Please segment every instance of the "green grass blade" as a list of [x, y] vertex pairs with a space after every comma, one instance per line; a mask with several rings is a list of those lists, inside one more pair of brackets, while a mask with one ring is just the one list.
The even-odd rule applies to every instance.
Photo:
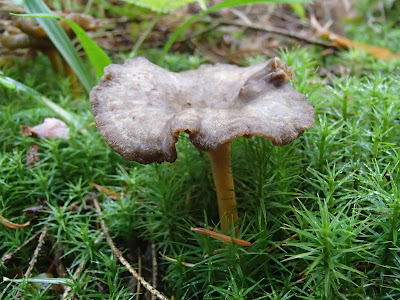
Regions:
[[164, 45], [160, 59], [159, 64], [163, 61], [164, 57], [168, 52], [173, 43], [183, 34], [192, 23], [201, 17], [207, 14], [226, 8], [241, 6], [249, 4], [262, 3], [303, 3], [310, 2], [310, 0], [227, 0], [215, 5], [210, 8], [199, 13], [190, 18], [178, 28], [174, 31], [169, 39], [165, 45]]
[[300, 17], [302, 21], [305, 21], [306, 19], [306, 15], [305, 11], [303, 7], [300, 3], [291, 3], [290, 5], [295, 13]]
[[41, 94], [35, 90], [27, 86], [22, 83], [4, 75], [0, 71], [0, 86], [3, 86], [4, 88], [12, 90], [16, 92], [21, 92], [29, 95], [46, 106], [59, 116], [63, 121], [76, 127], [79, 123], [78, 117], [67, 111]]
[[[73, 46], [69, 38], [65, 32], [56, 20], [50, 19], [39, 18], [35, 18], [36, 20], [43, 28], [54, 45], [67, 62], [68, 62], [87, 92], [89, 92], [93, 86], [93, 82], [91, 77], [85, 66], [83, 64], [77, 52]], [[38, 13], [43, 13], [52, 15], [51, 10], [46, 6], [42, 0], [30, 0], [28, 1], [24, 1], [24, 8], [27, 12], [31, 14]]]
[[[130, 3], [141, 7], [149, 9], [153, 11], [161, 13], [170, 11], [181, 7], [189, 3], [195, 2], [197, 0], [124, 0], [124, 2]], [[204, 2], [202, 1], [198, 1], [200, 4], [204, 6]]]
[[84, 50], [90, 61], [97, 75], [98, 79], [102, 76], [104, 72], [104, 68], [108, 65], [112, 63], [111, 59], [108, 56], [86, 33], [78, 24], [73, 21], [63, 17], [53, 15], [45, 14], [16, 14], [14, 15], [25, 17], [48, 18], [62, 19], [69, 25], [76, 35], [80, 41]]
[[3, 277], [3, 282], [23, 283], [27, 282], [30, 283], [50, 284], [57, 284], [72, 285], [73, 283], [74, 282], [70, 279], [66, 278], [29, 278], [17, 279], [13, 279], [5, 277]]

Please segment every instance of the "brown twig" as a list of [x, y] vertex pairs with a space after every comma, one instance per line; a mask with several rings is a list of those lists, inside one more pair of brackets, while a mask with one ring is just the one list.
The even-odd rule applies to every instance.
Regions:
[[[138, 273], [140, 277], [142, 275], [141, 270], [142, 272], [142, 258], [140, 254], [140, 250], [139, 252], [138, 259]], [[137, 287], [136, 294], [137, 292], [136, 299], [137, 300], [141, 299], [140, 298], [141, 290], [141, 285], [139, 281], [137, 283]]]
[[247, 24], [243, 22], [233, 21], [228, 21], [224, 20], [220, 24], [237, 26], [251, 29], [261, 31], [267, 32], [271, 33], [285, 36], [302, 41], [307, 43], [319, 45], [324, 47], [328, 47], [330, 48], [335, 47], [334, 43], [326, 42], [320, 40], [312, 37], [302, 36], [304, 35], [299, 35], [297, 32], [289, 31], [285, 29], [263, 25], [251, 24]]
[[[151, 244], [152, 256], [152, 283], [154, 288], [157, 289], [157, 282], [158, 270], [157, 259], [156, 246], [153, 240]], [[151, 298], [153, 300], [155, 300], [155, 295], [153, 294]]]
[[169, 300], [152, 286], [142, 277], [137, 273], [134, 269], [124, 257], [122, 253], [115, 245], [110, 235], [107, 227], [105, 222], [101, 217], [101, 209], [99, 204], [96, 198], [94, 198], [93, 201], [96, 209], [99, 213], [99, 217], [100, 225], [105, 236], [108, 244], [112, 250], [115, 256], [120, 262], [141, 284], [145, 288], [153, 295], [155, 295], [158, 299], [163, 300]]
[[29, 264], [29, 266], [27, 270], [24, 275], [24, 278], [28, 278], [32, 272], [35, 265], [37, 261], [39, 254], [44, 243], [47, 235], [47, 230], [49, 226], [46, 223], [43, 227], [43, 228], [39, 237], [37, 246], [35, 249], [33, 256], [30, 261]]
[[33, 240], [37, 238], [41, 232], [39, 231], [38, 231], [28, 239], [21, 245], [17, 248], [11, 252], [3, 256], [1, 263], [4, 264], [6, 263], [13, 258], [16, 253], [17, 253], [28, 244]]
[[217, 28], [222, 25], [224, 25], [220, 22], [215, 22], [213, 23], [212, 23], [207, 27], [199, 31], [189, 35], [189, 36], [182, 37], [182, 38], [177, 40], [177, 42], [181, 43], [186, 42], [195, 38], [203, 35], [208, 32]]
[[[45, 241], [45, 239], [47, 235], [47, 230], [49, 226], [46, 223], [43, 227], [39, 237], [37, 247], [36, 247], [33, 255], [29, 263], [29, 266], [24, 275], [24, 278], [28, 278], [31, 274], [36, 263], [40, 252], [43, 245]], [[17, 300], [20, 296], [20, 291], [18, 291], [15, 296], [15, 297]]]

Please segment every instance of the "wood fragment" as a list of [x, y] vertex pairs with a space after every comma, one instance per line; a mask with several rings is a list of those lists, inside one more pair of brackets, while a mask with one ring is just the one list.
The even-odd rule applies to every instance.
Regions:
[[164, 300], [168, 300], [168, 299], [146, 281], [143, 277], [138, 274], [130, 264], [124, 257], [121, 250], [116, 247], [109, 233], [108, 227], [104, 221], [101, 217], [101, 209], [98, 201], [95, 197], [93, 200], [95, 207], [99, 214], [98, 218], [99, 218], [101, 228], [106, 238], [108, 244], [113, 251], [114, 255], [127, 270], [140, 282], [142, 286], [148, 290], [149, 292], [157, 297], [157, 299]]
[[197, 233], [213, 237], [222, 241], [230, 243], [234, 243], [238, 245], [245, 246], [251, 246], [252, 244], [250, 242], [236, 238], [233, 238], [227, 235], [219, 233], [203, 228], [194, 228], [192, 227], [189, 229]]

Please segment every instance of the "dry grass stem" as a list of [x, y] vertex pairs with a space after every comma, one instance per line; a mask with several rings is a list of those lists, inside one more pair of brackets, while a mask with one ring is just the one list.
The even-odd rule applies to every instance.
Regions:
[[48, 224], [44, 225], [38, 240], [37, 248], [36, 246], [33, 256], [30, 261], [29, 264], [29, 266], [27, 270], [24, 275], [24, 278], [28, 278], [30, 276], [37, 261], [38, 256], [45, 241], [45, 239], [47, 235], [47, 230], [49, 226], [47, 225]]
[[[140, 254], [140, 252], [139, 251], [138, 260], [138, 273], [140, 277], [142, 274], [142, 258]], [[139, 281], [137, 283], [136, 300], [139, 300], [140, 298], [141, 289], [141, 285]]]
[[[179, 261], [175, 259], [167, 256], [163, 254], [160, 252], [158, 253], [165, 259], [172, 262], [177, 262]], [[183, 262], [178, 262], [182, 265], [186, 267], [191, 267], [189, 268], [195, 267], [195, 264], [191, 263]]]
[[280, 28], [268, 26], [265, 25], [249, 24], [243, 22], [233, 21], [222, 21], [221, 24], [226, 25], [230, 25], [242, 27], [260, 31], [268, 32], [271, 33], [285, 36], [304, 42], [311, 44], [319, 45], [325, 47], [335, 47], [334, 43], [326, 42], [320, 40], [316, 38], [300, 35], [296, 32], [295, 32]]
[[114, 254], [114, 255], [120, 262], [141, 284], [145, 288], [153, 295], [155, 295], [157, 299], [164, 300], [169, 300], [151, 285], [142, 277], [138, 274], [130, 264], [124, 257], [119, 249], [115, 245], [110, 235], [107, 227], [105, 222], [101, 217], [101, 208], [96, 198], [94, 198], [93, 201], [96, 209], [99, 213], [99, 218], [101, 227], [103, 232], [106, 237], [107, 242]]
[[[77, 280], [80, 275], [83, 271], [86, 264], [87, 260], [82, 260], [75, 271], [73, 275], [74, 280]], [[62, 300], [73, 299], [75, 299], [75, 296], [73, 295], [68, 296], [69, 293], [71, 292], [72, 288], [71, 286], [66, 286], [64, 290], [64, 292], [62, 296]]]
[[[153, 240], [151, 244], [152, 254], [152, 283], [154, 288], [157, 289], [157, 282], [158, 270], [157, 259], [156, 246]], [[155, 300], [155, 295], [153, 294], [151, 298], [153, 300]]]
[[6, 263], [13, 258], [15, 254], [16, 254], [23, 248], [33, 240], [37, 238], [41, 232], [39, 231], [38, 231], [28, 239], [21, 245], [17, 248], [11, 252], [3, 256], [1, 263], [4, 264]]
[[[47, 224], [43, 226], [43, 227], [39, 237], [37, 247], [36, 247], [33, 255], [29, 263], [29, 266], [24, 275], [24, 278], [28, 278], [31, 274], [36, 263], [40, 252], [43, 245], [45, 241], [45, 239], [47, 235], [47, 230], [49, 226]], [[15, 296], [15, 298], [19, 299], [18, 298], [20, 297], [20, 293], [19, 290]]]

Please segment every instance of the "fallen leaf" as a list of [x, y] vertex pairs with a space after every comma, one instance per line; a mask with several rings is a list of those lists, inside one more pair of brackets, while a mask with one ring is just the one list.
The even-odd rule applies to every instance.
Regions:
[[56, 118], [45, 118], [44, 123], [32, 127], [25, 125], [21, 125], [21, 132], [26, 136], [62, 139], [70, 139], [69, 134], [69, 129], [67, 125], [62, 121]]
[[37, 206], [33, 206], [26, 208], [23, 210], [25, 214], [29, 217], [33, 217], [38, 215], [43, 212], [46, 208], [48, 208], [47, 206], [39, 205]]
[[203, 228], [196, 228], [190, 227], [191, 230], [200, 234], [207, 235], [215, 238], [225, 242], [234, 243], [243, 246], [250, 246], [253, 244], [247, 241], [235, 238], [230, 237], [230, 236], [219, 233]]
[[39, 146], [35, 144], [35, 145], [30, 146], [30, 147], [27, 152], [26, 165], [30, 167], [35, 166], [39, 160], [40, 159], [38, 154], [39, 152]]
[[329, 26], [321, 26], [317, 20], [315, 16], [312, 15], [310, 19], [311, 25], [313, 27], [317, 30], [318, 34], [327, 38], [334, 43], [337, 48], [341, 48], [348, 49], [352, 48], [361, 49], [374, 56], [385, 61], [393, 59], [400, 59], [400, 53], [392, 53], [388, 48], [374, 46], [355, 42], [351, 40], [331, 32], [326, 28]]
[[24, 228], [30, 225], [30, 222], [27, 222], [23, 224], [17, 224], [12, 222], [8, 220], [2, 216], [0, 214], [0, 222], [4, 225], [9, 228], [15, 229], [19, 229]]
[[20, 126], [21, 132], [22, 134], [29, 137], [36, 137], [34, 138], [38, 137], [37, 133], [33, 131], [32, 127], [31, 127], [27, 125], [22, 125]]
[[95, 183], [89, 183], [90, 186], [95, 187], [98, 191], [102, 192], [112, 199], [115, 200], [119, 199], [121, 196], [121, 194], [107, 188], [102, 186]]

